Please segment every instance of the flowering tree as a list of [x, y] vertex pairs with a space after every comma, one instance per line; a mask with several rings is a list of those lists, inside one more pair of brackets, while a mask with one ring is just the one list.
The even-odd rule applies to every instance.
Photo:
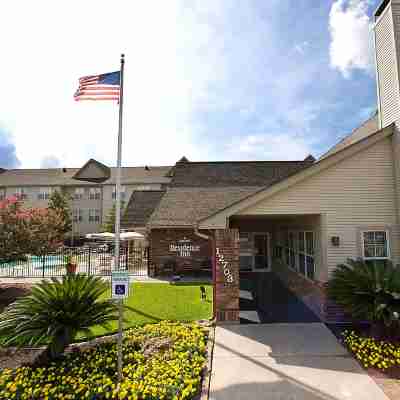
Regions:
[[58, 213], [53, 210], [47, 209], [36, 209], [30, 208], [24, 209], [20, 200], [16, 197], [12, 197], [0, 202], [0, 260], [7, 261], [24, 258], [26, 254], [42, 255], [49, 252], [53, 251], [62, 243], [63, 235], [59, 228], [62, 223], [62, 219]]

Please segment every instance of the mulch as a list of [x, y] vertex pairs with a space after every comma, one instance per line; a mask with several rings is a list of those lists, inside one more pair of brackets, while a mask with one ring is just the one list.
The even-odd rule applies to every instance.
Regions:
[[0, 311], [13, 302], [18, 298], [29, 294], [32, 286], [32, 284], [26, 283], [14, 283], [10, 284], [6, 283], [0, 283]]

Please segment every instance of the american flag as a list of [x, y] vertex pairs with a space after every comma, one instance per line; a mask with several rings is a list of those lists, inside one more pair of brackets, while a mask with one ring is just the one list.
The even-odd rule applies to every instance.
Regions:
[[113, 72], [97, 75], [86, 76], [79, 79], [79, 86], [78, 90], [74, 93], [74, 98], [76, 101], [87, 100], [119, 100], [120, 90], [120, 71]]

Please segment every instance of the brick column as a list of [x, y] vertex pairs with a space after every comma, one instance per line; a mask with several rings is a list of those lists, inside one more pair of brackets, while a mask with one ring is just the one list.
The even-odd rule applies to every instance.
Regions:
[[216, 266], [216, 291], [215, 295], [216, 317], [218, 322], [235, 323], [239, 323], [239, 233], [238, 229], [230, 229], [224, 230], [215, 230]]

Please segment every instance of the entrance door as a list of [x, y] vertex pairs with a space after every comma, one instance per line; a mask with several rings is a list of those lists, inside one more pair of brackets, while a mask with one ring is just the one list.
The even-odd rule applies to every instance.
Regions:
[[266, 271], [270, 269], [270, 239], [268, 233], [254, 233], [254, 258], [253, 271]]

